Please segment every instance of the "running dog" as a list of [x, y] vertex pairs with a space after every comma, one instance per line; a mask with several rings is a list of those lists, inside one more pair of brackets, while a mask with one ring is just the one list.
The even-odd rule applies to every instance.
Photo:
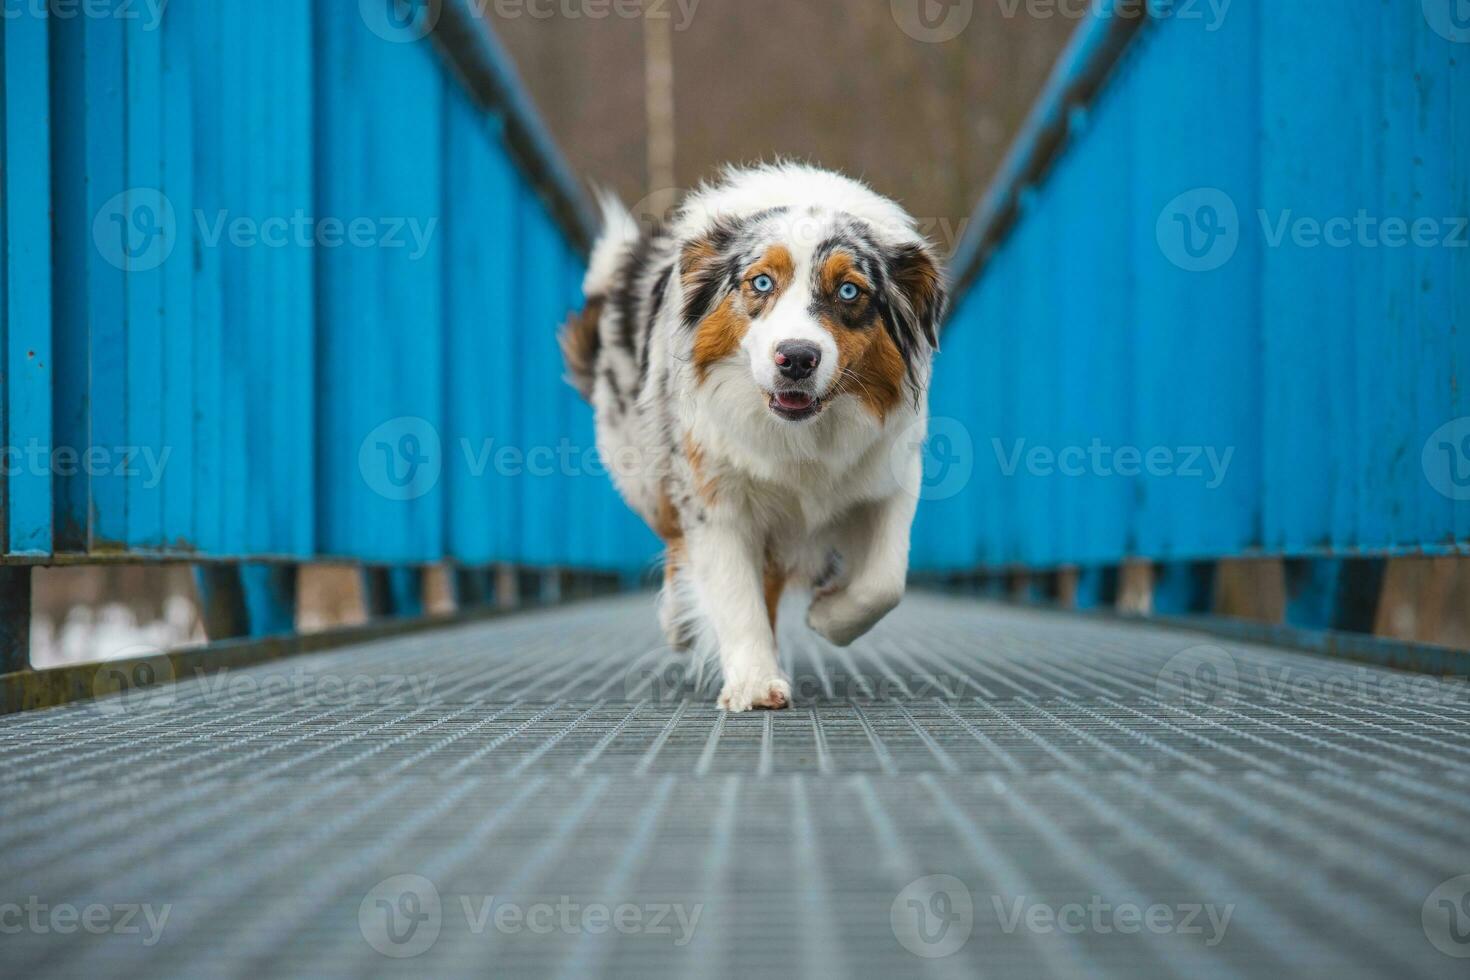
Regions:
[[811, 587], [808, 626], [836, 645], [847, 645], [868, 631], [900, 602], [905, 588], [911, 524], [917, 504], [931, 362], [947, 300], [946, 280], [932, 248], [904, 209], [851, 178], [810, 166], [781, 163], [728, 170], [687, 197], [667, 222], [645, 233], [615, 198], [603, 197], [604, 224], [585, 278], [586, 307], [563, 328], [561, 342], [570, 380], [594, 407], [598, 447], [622, 496], [661, 537], [667, 548], [659, 618], [670, 645], [717, 649], [724, 681], [718, 704], [731, 712], [788, 706], [792, 687], [778, 663], [774, 629], [779, 598], [789, 585]]

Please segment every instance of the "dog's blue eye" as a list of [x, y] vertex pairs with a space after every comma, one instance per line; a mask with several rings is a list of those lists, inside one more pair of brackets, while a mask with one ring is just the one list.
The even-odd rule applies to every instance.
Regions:
[[773, 278], [765, 273], [754, 278], [752, 282], [753, 288], [759, 293], [770, 293], [774, 288], [775, 284]]
[[857, 299], [860, 294], [860, 289], [854, 284], [849, 282], [842, 285], [838, 291], [838, 296], [842, 301], [851, 302]]

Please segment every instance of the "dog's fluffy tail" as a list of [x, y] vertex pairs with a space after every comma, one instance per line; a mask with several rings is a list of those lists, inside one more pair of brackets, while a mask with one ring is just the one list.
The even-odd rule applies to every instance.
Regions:
[[597, 194], [602, 216], [602, 228], [592, 250], [583, 284], [586, 305], [582, 311], [569, 319], [560, 332], [559, 339], [566, 365], [568, 380], [586, 399], [591, 400], [600, 339], [599, 325], [607, 297], [625, 258], [641, 236], [637, 222], [612, 192], [604, 189]]
[[592, 250], [583, 284], [583, 291], [588, 298], [605, 297], [612, 287], [620, 266], [631, 249], [640, 238], [640, 229], [635, 219], [612, 191], [603, 188], [597, 194], [602, 223], [598, 238]]

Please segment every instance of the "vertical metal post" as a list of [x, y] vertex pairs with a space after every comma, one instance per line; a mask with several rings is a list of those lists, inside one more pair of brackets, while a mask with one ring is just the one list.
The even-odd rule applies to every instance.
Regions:
[[263, 636], [294, 632], [297, 601], [298, 567], [293, 564], [258, 564], [246, 563], [240, 570], [248, 616], [249, 634], [253, 636]]
[[29, 646], [32, 600], [32, 568], [28, 566], [0, 566], [0, 674], [26, 670], [29, 666]]
[[376, 566], [363, 567], [360, 571], [363, 606], [368, 619], [382, 618], [391, 615], [391, 600], [388, 582], [387, 569]]
[[421, 568], [402, 566], [371, 566], [362, 570], [364, 605], [370, 618], [397, 616], [415, 617], [423, 615], [423, 573]]
[[540, 574], [538, 570], [524, 566], [515, 566], [515, 572], [516, 576], [518, 605], [524, 606], [539, 602], [542, 597], [540, 578]]
[[563, 597], [563, 579], [561, 570], [557, 568], [547, 568], [540, 573], [539, 592], [539, 600], [544, 604], [554, 604], [560, 602]]
[[1371, 633], [1375, 626], [1387, 561], [1379, 559], [1289, 559], [1285, 562], [1286, 606], [1286, 623], [1305, 628]]
[[1087, 566], [1078, 570], [1077, 575], [1075, 597], [1075, 608], [1082, 610], [1110, 608], [1116, 605], [1119, 579], [1117, 566]]
[[391, 600], [391, 613], [396, 616], [415, 617], [424, 615], [425, 609], [423, 597], [424, 587], [424, 576], [423, 569], [416, 567], [396, 566], [388, 569], [388, 577]]
[[1215, 572], [1215, 563], [1211, 561], [1191, 561], [1187, 562], [1167, 562], [1156, 565], [1154, 569], [1152, 610], [1155, 615], [1173, 616], [1209, 613], [1213, 607]]
[[495, 602], [497, 592], [493, 569], [481, 567], [479, 568], [454, 568], [452, 575], [452, 584], [456, 606], [461, 610], [490, 605]]
[[237, 564], [208, 564], [196, 566], [196, 581], [202, 618], [207, 638], [212, 641], [249, 635], [250, 621], [240, 569]]

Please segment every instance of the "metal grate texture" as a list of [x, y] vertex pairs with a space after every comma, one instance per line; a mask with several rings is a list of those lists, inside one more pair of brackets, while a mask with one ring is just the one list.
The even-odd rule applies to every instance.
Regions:
[[851, 650], [828, 648], [805, 630], [797, 605], [783, 610], [783, 653], [798, 691], [793, 710], [725, 716], [689, 662], [660, 645], [647, 596], [584, 603], [205, 677], [0, 721], [0, 973], [16, 977], [703, 976], [1222, 976], [1465, 977], [1470, 962], [1470, 818], [1470, 698], [1464, 685], [1130, 623], [916, 594]]

